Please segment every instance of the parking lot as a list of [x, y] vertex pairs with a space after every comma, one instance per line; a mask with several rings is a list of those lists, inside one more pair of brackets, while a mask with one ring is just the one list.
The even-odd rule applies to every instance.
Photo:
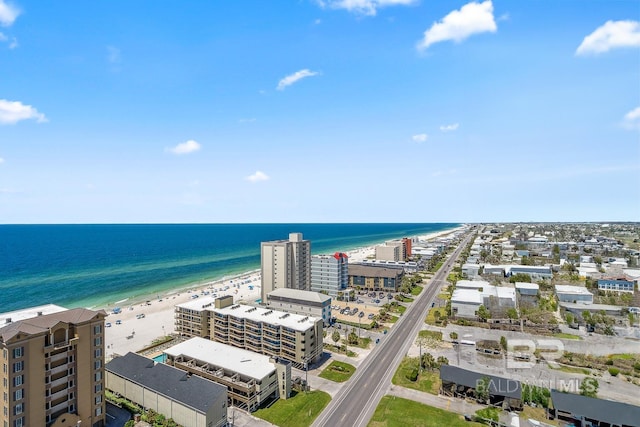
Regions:
[[[356, 301], [332, 301], [332, 316], [339, 320], [356, 323], [359, 321], [363, 323], [370, 323], [373, 316], [378, 314], [381, 307], [388, 302], [392, 300], [388, 298], [389, 294], [381, 292], [375, 292], [375, 297], [372, 292], [364, 292], [360, 295], [356, 295]], [[344, 310], [348, 307], [348, 311]]]

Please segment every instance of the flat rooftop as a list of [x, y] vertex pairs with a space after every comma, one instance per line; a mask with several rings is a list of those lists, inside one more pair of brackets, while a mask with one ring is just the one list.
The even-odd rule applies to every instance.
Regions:
[[228, 307], [222, 308], [207, 308], [212, 312], [240, 318], [247, 319], [257, 322], [263, 322], [275, 325], [282, 326], [303, 332], [314, 327], [314, 323], [320, 319], [310, 316], [304, 316], [296, 314], [246, 305], [235, 304]]
[[223, 369], [239, 373], [241, 375], [258, 380], [260, 380], [272, 374], [275, 370], [274, 364], [270, 360], [269, 356], [262, 355], [257, 353], [198, 337], [195, 337], [164, 350], [164, 353], [174, 357], [182, 356], [188, 359], [195, 359]]
[[[208, 307], [214, 306], [216, 298], [210, 295], [205, 296], [200, 296], [197, 298], [193, 298], [186, 302], [176, 305], [176, 307], [198, 311], [202, 311]], [[192, 295], [198, 295], [197, 293]]]
[[270, 297], [275, 297], [286, 298], [295, 300], [312, 302], [323, 303], [331, 299], [331, 297], [317, 292], [296, 289], [286, 288], [277, 288], [267, 294], [267, 300]]
[[515, 284], [515, 288], [518, 289], [524, 289], [539, 290], [539, 285], [535, 283], [520, 282], [516, 282]]
[[58, 305], [50, 304], [38, 306], [27, 308], [10, 312], [0, 313], [0, 327], [4, 326], [8, 321], [13, 322], [30, 319], [36, 317], [40, 315], [46, 315], [66, 311], [67, 309]]
[[592, 295], [592, 293], [588, 291], [586, 287], [579, 286], [565, 285], [556, 285], [555, 287], [556, 293], [570, 294], [579, 295]]

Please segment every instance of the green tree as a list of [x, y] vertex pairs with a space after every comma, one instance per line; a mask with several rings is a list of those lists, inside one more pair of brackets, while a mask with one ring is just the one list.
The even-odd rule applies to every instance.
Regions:
[[581, 383], [579, 387], [581, 395], [591, 397], [597, 397], [597, 394], [599, 386], [598, 380], [592, 377], [586, 377]]
[[451, 332], [449, 335], [452, 340], [457, 340], [458, 338], [458, 333], [456, 332]]
[[531, 276], [525, 273], [518, 273], [513, 275], [509, 278], [509, 282], [511, 283], [522, 282], [531, 283]]
[[127, 421], [124, 425], [124, 427], [134, 427], [135, 423], [135, 421], [134, 420], [131, 420]]
[[340, 335], [339, 331], [335, 330], [332, 335], [332, 339], [334, 342], [334, 346], [335, 344], [336, 346], [340, 339]]
[[484, 305], [480, 305], [478, 309], [477, 315], [482, 321], [486, 321], [489, 317], [490, 319], [490, 314], [489, 312]]
[[477, 400], [482, 402], [486, 402], [489, 398], [489, 389], [490, 381], [489, 377], [485, 376], [478, 380], [475, 388], [475, 395]]
[[449, 359], [444, 356], [439, 356], [437, 359], [437, 365], [438, 367], [444, 365], [449, 365]]
[[358, 337], [356, 333], [352, 331], [348, 336], [348, 340], [349, 344], [354, 345], [358, 344]]
[[507, 309], [506, 313], [508, 318], [513, 319], [517, 319], [518, 317], [518, 313], [516, 309], [512, 307], [508, 309]]
[[501, 336], [500, 339], [500, 345], [505, 352], [507, 351], [507, 340], [505, 336]]
[[421, 364], [421, 368], [429, 370], [431, 370], [436, 367], [437, 367], [437, 362], [433, 355], [430, 353], [423, 353], [422, 356]]

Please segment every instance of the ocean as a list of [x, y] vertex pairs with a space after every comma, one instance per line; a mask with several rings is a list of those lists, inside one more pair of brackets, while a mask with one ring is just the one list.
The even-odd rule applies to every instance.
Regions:
[[304, 238], [310, 240], [312, 254], [324, 254], [355, 249], [395, 238], [420, 235], [456, 228], [459, 224], [448, 223], [404, 224], [146, 224], [82, 225], [0, 225], [0, 313], [50, 303], [61, 305], [68, 308], [81, 307], [101, 307], [128, 299], [133, 300], [149, 295], [159, 294], [260, 269], [260, 245], [262, 241], [287, 239], [290, 232], [302, 232]]

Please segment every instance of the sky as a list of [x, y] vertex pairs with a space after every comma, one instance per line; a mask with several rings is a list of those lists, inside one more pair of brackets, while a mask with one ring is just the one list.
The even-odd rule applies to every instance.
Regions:
[[104, 2], [32, 0], [0, 0], [0, 223], [194, 223], [629, 221], [640, 221], [640, 4], [639, 0], [535, 1], [328, 0], [183, 2], [141, 0]]

